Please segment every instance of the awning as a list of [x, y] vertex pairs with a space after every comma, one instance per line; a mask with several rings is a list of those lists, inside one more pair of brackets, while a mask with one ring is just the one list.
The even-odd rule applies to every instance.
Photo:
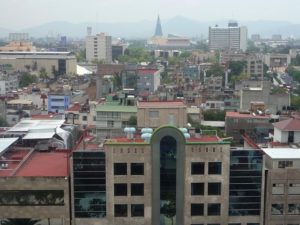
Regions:
[[43, 132], [37, 133], [39, 132], [32, 132], [27, 134], [22, 138], [26, 140], [27, 140], [31, 139], [29, 140], [36, 139], [49, 139], [53, 137], [55, 133], [56, 132], [53, 131], [49, 132]]
[[10, 146], [18, 140], [18, 138], [0, 138], [0, 154], [3, 152]]

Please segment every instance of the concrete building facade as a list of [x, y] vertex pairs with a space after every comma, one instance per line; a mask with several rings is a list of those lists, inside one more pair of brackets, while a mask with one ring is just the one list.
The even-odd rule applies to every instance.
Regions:
[[90, 62], [94, 60], [98, 61], [102, 61], [105, 63], [111, 63], [112, 61], [112, 37], [105, 33], [100, 33], [96, 35], [90, 35], [86, 37], [86, 60]]
[[239, 50], [246, 51], [247, 47], [247, 28], [245, 27], [238, 27], [238, 23], [230, 23], [229, 22], [228, 27], [219, 27], [217, 26], [213, 27], [209, 27], [209, 48], [211, 51], [218, 50]]

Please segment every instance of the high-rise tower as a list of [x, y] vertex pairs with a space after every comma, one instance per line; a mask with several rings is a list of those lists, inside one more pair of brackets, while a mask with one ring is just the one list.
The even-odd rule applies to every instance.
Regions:
[[161, 24], [159, 14], [157, 20], [155, 31], [154, 37], [155, 36], [163, 36]]

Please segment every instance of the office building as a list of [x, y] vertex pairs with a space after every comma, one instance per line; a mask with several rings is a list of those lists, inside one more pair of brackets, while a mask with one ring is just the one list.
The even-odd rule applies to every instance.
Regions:
[[11, 64], [11, 71], [27, 71], [29, 70], [37, 72], [44, 68], [46, 72], [52, 78], [55, 74], [62, 75], [75, 75], [77, 71], [76, 70], [76, 66], [77, 64], [75, 55], [69, 52], [38, 52], [34, 51], [12, 52], [7, 51], [5, 52], [0, 52], [0, 65], [4, 65]]
[[97, 62], [101, 61], [105, 63], [111, 63], [112, 61], [112, 37], [105, 33], [98, 33], [100, 34], [92, 35], [88, 35], [86, 38], [86, 58], [88, 62], [97, 61]]
[[28, 41], [29, 39], [29, 34], [27, 33], [13, 32], [15, 33], [9, 33], [9, 40], [12, 41]]
[[211, 51], [218, 50], [239, 50], [246, 51], [247, 47], [247, 28], [242, 26], [240, 28], [236, 22], [229, 22], [228, 27], [220, 27], [216, 25], [215, 27], [209, 27], [209, 48]]

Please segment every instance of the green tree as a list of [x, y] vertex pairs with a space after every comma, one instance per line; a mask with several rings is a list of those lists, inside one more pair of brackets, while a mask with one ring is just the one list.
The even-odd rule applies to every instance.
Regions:
[[243, 72], [245, 67], [246, 67], [247, 62], [245, 61], [229, 61], [229, 63], [228, 67], [231, 71], [230, 70], [230, 74], [234, 76], [238, 76]]
[[0, 117], [0, 127], [7, 127], [8, 125], [7, 121], [2, 117]]
[[207, 73], [206, 73], [208, 77], [211, 76], [222, 76], [224, 73], [224, 68], [219, 63], [215, 63], [209, 68], [211, 69], [207, 70]]
[[78, 62], [85, 62], [86, 60], [86, 49], [84, 49], [86, 48], [82, 49], [76, 54], [76, 58]]
[[3, 223], [0, 224], [5, 225], [33, 225], [37, 224], [40, 220], [36, 220], [24, 218], [19, 218], [17, 219], [7, 219], [1, 222]]
[[128, 125], [131, 126], [136, 126], [137, 124], [137, 117], [135, 116], [131, 116], [128, 121]]
[[39, 72], [39, 75], [41, 79], [48, 79], [48, 75], [45, 68], [43, 67], [42, 67]]
[[291, 106], [295, 108], [296, 110], [300, 110], [300, 96], [291, 96]]
[[225, 121], [225, 114], [226, 114], [224, 110], [223, 111], [207, 110], [203, 112], [203, 114], [204, 120], [209, 121]]
[[21, 74], [19, 81], [19, 86], [22, 87], [20, 88], [25, 87], [32, 83], [36, 83], [37, 81], [37, 77], [35, 75], [31, 75], [27, 73], [22, 73], [24, 74]]

